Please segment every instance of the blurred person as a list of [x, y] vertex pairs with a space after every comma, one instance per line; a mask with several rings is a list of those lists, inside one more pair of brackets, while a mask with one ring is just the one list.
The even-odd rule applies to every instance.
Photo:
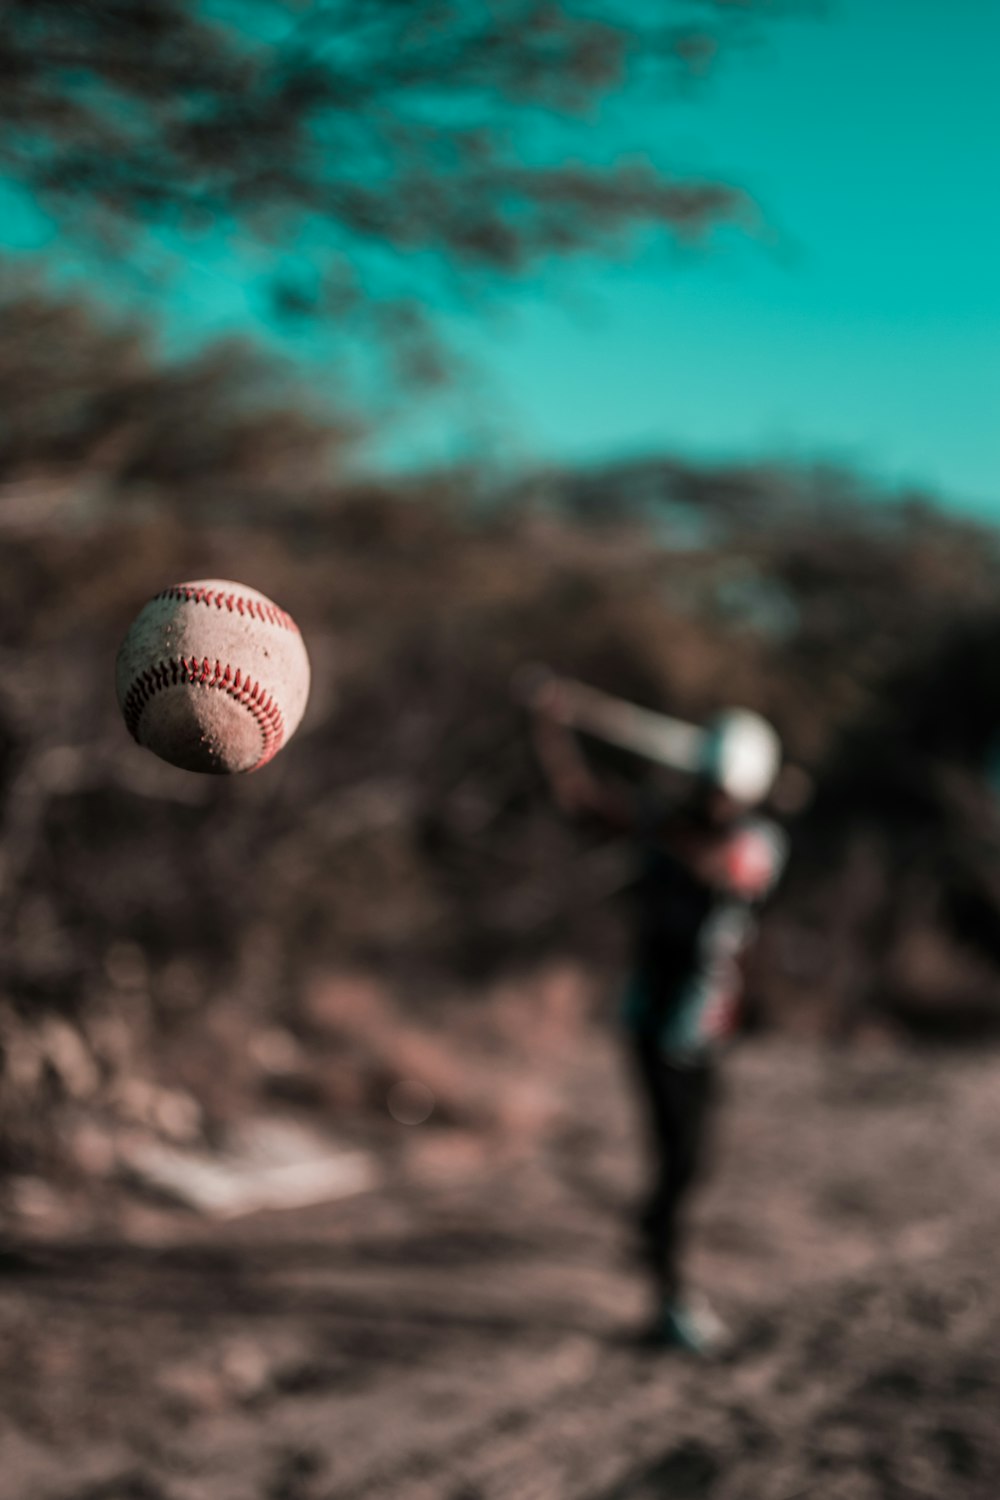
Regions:
[[632, 961], [622, 1018], [626, 1030], [632, 1077], [644, 1107], [651, 1149], [653, 1183], [639, 1218], [642, 1254], [655, 1290], [655, 1311], [646, 1342], [710, 1355], [725, 1343], [725, 1329], [708, 1304], [689, 1295], [682, 1272], [683, 1219], [691, 1191], [703, 1173], [708, 1136], [717, 1098], [717, 1058], [739, 1025], [742, 990], [741, 964], [752, 940], [756, 911], [777, 883], [787, 855], [783, 830], [758, 811], [778, 775], [781, 748], [774, 730], [756, 715], [736, 709], [720, 715], [704, 735], [697, 770], [685, 794], [669, 798], [658, 788], [635, 792], [595, 772], [584, 757], [572, 724], [571, 687], [551, 678], [532, 699], [536, 750], [558, 806], [570, 816], [591, 818], [635, 840], [638, 870], [632, 886]]

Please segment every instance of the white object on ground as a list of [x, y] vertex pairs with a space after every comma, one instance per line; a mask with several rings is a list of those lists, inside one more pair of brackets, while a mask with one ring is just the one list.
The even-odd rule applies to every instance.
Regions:
[[227, 1219], [265, 1210], [289, 1210], [369, 1191], [378, 1182], [375, 1165], [368, 1153], [340, 1146], [295, 1121], [267, 1117], [257, 1119], [234, 1131], [224, 1150], [214, 1153], [176, 1149], [148, 1139], [134, 1139], [122, 1149], [123, 1163], [133, 1177], [209, 1217]]

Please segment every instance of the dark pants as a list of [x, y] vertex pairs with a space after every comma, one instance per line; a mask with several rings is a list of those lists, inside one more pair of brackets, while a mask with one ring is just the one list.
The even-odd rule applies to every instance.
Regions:
[[639, 1088], [645, 1102], [653, 1166], [653, 1188], [640, 1217], [643, 1253], [653, 1275], [658, 1296], [666, 1303], [677, 1299], [681, 1291], [682, 1211], [691, 1188], [703, 1169], [707, 1130], [717, 1089], [715, 1067], [710, 1061], [681, 1066], [671, 1063], [663, 1054], [655, 1038], [634, 1037], [631, 1051]]

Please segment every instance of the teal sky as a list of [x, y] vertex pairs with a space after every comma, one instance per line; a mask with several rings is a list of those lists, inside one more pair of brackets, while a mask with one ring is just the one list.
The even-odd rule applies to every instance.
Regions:
[[574, 274], [565, 301], [526, 296], [497, 326], [468, 329], [467, 344], [491, 376], [498, 400], [494, 435], [525, 457], [589, 456], [673, 449], [709, 456], [786, 455], [850, 461], [894, 485], [918, 484], [1000, 521], [1000, 5], [984, 0], [832, 0], [826, 19], [772, 27], [766, 48], [729, 60], [708, 89], [686, 104], [672, 103], [654, 123], [664, 158], [712, 170], [752, 191], [778, 234], [773, 247], [726, 235], [707, 255], [646, 259], [637, 267]]
[[[446, 326], [475, 373], [447, 396], [409, 404], [371, 450], [371, 462], [405, 465], [479, 451], [512, 463], [673, 452], [714, 459], [762, 455], [847, 462], [892, 485], [917, 486], [1000, 521], [1000, 0], [829, 0], [825, 18], [773, 24], [759, 50], [729, 57], [706, 87], [656, 108], [612, 105], [598, 128], [628, 155], [643, 149], [679, 170], [713, 174], [749, 189], [771, 225], [763, 240], [722, 233], [702, 252], [649, 251], [631, 266], [582, 263], [547, 274], [476, 314], [450, 315]], [[182, 250], [172, 244], [121, 277], [115, 298], [165, 309], [174, 342], [240, 329], [281, 337], [265, 324], [258, 289], [265, 251], [203, 240]], [[11, 203], [6, 239], [39, 248], [49, 236]], [[285, 345], [313, 369], [325, 353], [315, 339], [301, 335]], [[158, 264], [170, 279], [153, 289], [151, 264]]]

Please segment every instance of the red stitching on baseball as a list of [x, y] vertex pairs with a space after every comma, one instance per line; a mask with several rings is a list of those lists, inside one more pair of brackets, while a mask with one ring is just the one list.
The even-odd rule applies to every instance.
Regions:
[[186, 683], [221, 691], [251, 712], [263, 736], [261, 755], [250, 769], [256, 769], [268, 762], [282, 746], [284, 739], [284, 723], [280, 708], [258, 682], [242, 676], [240, 670], [216, 661], [213, 665], [207, 657], [201, 660], [193, 656], [189, 658], [166, 659], [141, 672], [130, 685], [122, 709], [127, 729], [137, 741], [139, 724], [147, 704], [158, 693], [169, 687]]
[[293, 618], [285, 612], [269, 602], [251, 599], [241, 595], [185, 585], [177, 585], [164, 590], [154, 597], [158, 600], [169, 600], [206, 605], [251, 617], [298, 634], [298, 628]]

